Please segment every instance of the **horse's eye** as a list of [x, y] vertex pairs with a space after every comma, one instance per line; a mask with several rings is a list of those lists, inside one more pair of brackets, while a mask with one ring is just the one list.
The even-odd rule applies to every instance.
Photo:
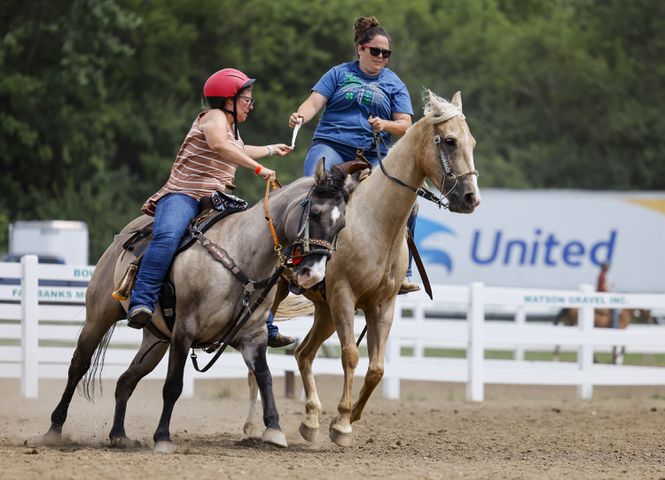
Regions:
[[322, 214], [318, 211], [312, 210], [310, 212], [310, 219], [314, 221], [318, 221], [320, 219], [321, 215]]
[[455, 147], [456, 143], [456, 142], [455, 138], [450, 137], [446, 137], [444, 141], [445, 141], [446, 145], [451, 147]]

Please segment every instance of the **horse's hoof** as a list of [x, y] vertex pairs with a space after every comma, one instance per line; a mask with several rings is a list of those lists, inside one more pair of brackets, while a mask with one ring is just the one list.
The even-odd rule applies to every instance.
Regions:
[[352, 432], [350, 428], [348, 432], [344, 432], [340, 430], [335, 427], [335, 419], [333, 419], [330, 424], [329, 435], [330, 440], [332, 441], [337, 445], [343, 447], [350, 447], [353, 445]]
[[261, 438], [263, 442], [269, 443], [273, 445], [278, 447], [285, 448], [288, 446], [285, 435], [282, 431], [275, 429], [271, 428], [267, 428], [263, 433]]
[[160, 454], [172, 454], [176, 452], [177, 448], [173, 442], [169, 441], [157, 441], [153, 449], [153, 453]]
[[51, 429], [44, 435], [43, 434], [42, 441], [45, 445], [60, 445], [62, 442], [62, 432]]
[[303, 422], [299, 425], [299, 433], [306, 441], [314, 443], [318, 440], [319, 432], [319, 428], [312, 428], [308, 426]]
[[140, 441], [132, 440], [125, 436], [119, 436], [110, 438], [110, 443], [112, 448], [119, 448], [124, 449], [135, 448], [140, 446]]
[[243, 431], [248, 437], [257, 438], [261, 435], [259, 435], [259, 430], [256, 424], [251, 422], [246, 422], [243, 427]]

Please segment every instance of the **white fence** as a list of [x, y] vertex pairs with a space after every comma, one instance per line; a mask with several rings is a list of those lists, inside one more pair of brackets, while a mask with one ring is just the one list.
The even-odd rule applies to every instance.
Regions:
[[[383, 392], [389, 398], [399, 398], [399, 380], [462, 382], [467, 384], [467, 399], [483, 401], [485, 384], [577, 385], [579, 398], [591, 398], [594, 385], [665, 385], [665, 368], [644, 366], [604, 365], [593, 363], [594, 351], [604, 350], [614, 345], [625, 345], [628, 352], [665, 353], [665, 328], [656, 325], [632, 326], [625, 330], [599, 329], [593, 327], [593, 307], [665, 309], [665, 295], [594, 293], [589, 286], [579, 291], [563, 291], [499, 288], [473, 284], [469, 286], [434, 286], [434, 302], [420, 292], [400, 297], [395, 320], [387, 348]], [[0, 263], [0, 377], [21, 379], [21, 392], [24, 397], [38, 397], [38, 378], [66, 378], [74, 342], [85, 316], [85, 287], [47, 284], [87, 281], [95, 267], [85, 266], [38, 265], [35, 257], [24, 257], [21, 264]], [[116, 329], [106, 356], [103, 378], [116, 378], [127, 368], [141, 340], [141, 332], [126, 327], [121, 323]], [[189, 362], [185, 372], [185, 395], [192, 395], [195, 378], [240, 378], [246, 375], [244, 363], [238, 353], [228, 351], [211, 370], [204, 374], [193, 371]], [[580, 308], [579, 327], [564, 327], [525, 321], [532, 315], [551, 315], [563, 307]], [[524, 350], [553, 350], [556, 344], [577, 350], [577, 362], [524, 361]], [[268, 356], [272, 372], [277, 376], [297, 370], [295, 359], [288, 355], [272, 353]], [[304, 317], [279, 324], [283, 332], [303, 338], [311, 324], [311, 318]], [[318, 374], [342, 374], [340, 359], [318, 357], [313, 370]], [[466, 358], [444, 358], [424, 355], [429, 348], [440, 349], [457, 349], [465, 352]], [[515, 352], [513, 360], [493, 360], [484, 358], [487, 350], [506, 350]], [[166, 358], [149, 377], [165, 378]], [[368, 359], [362, 356], [355, 374], [362, 377], [367, 369]], [[364, 325], [363, 317], [357, 317], [356, 336], [360, 334]], [[324, 346], [339, 345], [334, 335]], [[496, 320], [497, 312], [505, 319]]]

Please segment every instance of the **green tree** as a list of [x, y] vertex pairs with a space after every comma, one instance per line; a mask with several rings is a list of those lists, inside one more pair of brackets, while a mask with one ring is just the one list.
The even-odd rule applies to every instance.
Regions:
[[[353, 22], [358, 15], [376, 15], [392, 35], [394, 52], [389, 64], [410, 90], [417, 119], [421, 116], [421, 94], [425, 87], [447, 98], [461, 89], [468, 121], [478, 142], [475, 154], [482, 187], [632, 189], [665, 189], [665, 121], [660, 113], [663, 109], [665, 3], [655, 0], [556, 0], [550, 3], [533, 0], [415, 0], [404, 2], [342, 0], [336, 2], [293, 0], [73, 0], [6, 0], [0, 13], [0, 159], [4, 174], [0, 180], [0, 223], [18, 219], [65, 218], [88, 221], [92, 237], [92, 261], [96, 260], [114, 233], [138, 213], [144, 200], [164, 183], [184, 136], [201, 107], [201, 87], [209, 75], [221, 67], [238, 67], [257, 79], [254, 95], [258, 105], [240, 131], [248, 145], [290, 141], [287, 118], [307, 96], [313, 84], [332, 66], [353, 59]], [[284, 183], [298, 177], [317, 122], [311, 122], [301, 130], [296, 151], [290, 157], [266, 159], [266, 164], [276, 169]], [[265, 186], [246, 169], [239, 169], [237, 193], [251, 201], [259, 200]]]

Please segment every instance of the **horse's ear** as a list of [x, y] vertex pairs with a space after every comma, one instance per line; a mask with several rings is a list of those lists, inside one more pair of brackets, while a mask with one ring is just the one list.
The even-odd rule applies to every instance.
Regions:
[[316, 185], [322, 185], [328, 179], [325, 167], [325, 157], [321, 157], [317, 163], [315, 170], [314, 176]]
[[451, 102], [452, 104], [460, 110], [461, 113], [462, 109], [462, 100], [461, 91], [457, 91], [453, 96]]
[[430, 89], [426, 89], [423, 96], [425, 107], [424, 111], [426, 115], [430, 115], [439, 116], [443, 114], [444, 110], [439, 98], [430, 90]]
[[426, 89], [423, 96], [425, 106], [429, 105], [432, 109], [434, 107], [433, 106], [437, 104], [436, 96], [434, 94], [430, 89]]

